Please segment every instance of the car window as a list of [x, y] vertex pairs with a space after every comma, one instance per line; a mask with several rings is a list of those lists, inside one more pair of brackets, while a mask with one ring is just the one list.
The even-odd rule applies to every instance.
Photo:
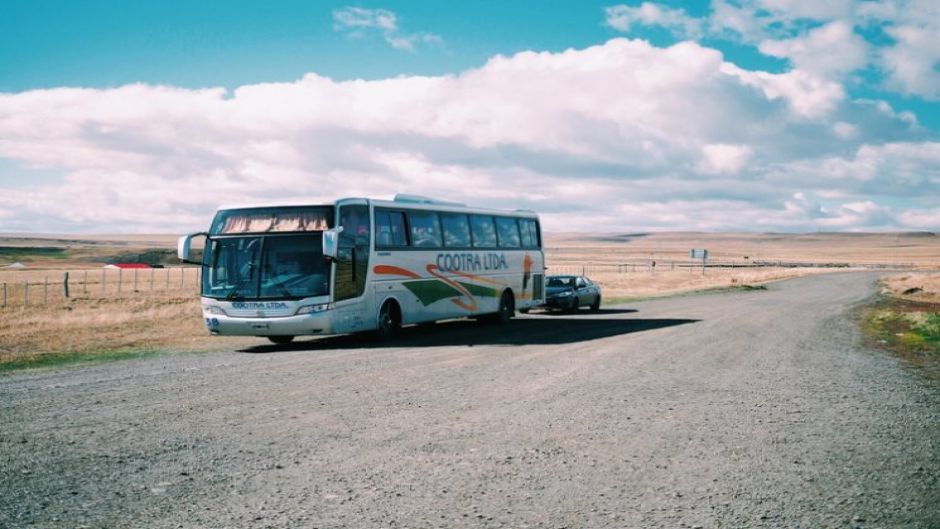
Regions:
[[574, 278], [565, 276], [557, 276], [553, 277], [549, 277], [547, 281], [547, 286], [552, 287], [568, 287], [573, 286], [574, 282]]

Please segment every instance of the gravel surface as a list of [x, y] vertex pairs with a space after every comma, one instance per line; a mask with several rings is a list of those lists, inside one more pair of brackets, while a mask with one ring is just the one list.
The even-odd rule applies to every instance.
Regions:
[[500, 327], [460, 321], [408, 329], [389, 347], [358, 336], [305, 341], [283, 350], [261, 346], [247, 351], [174, 355], [75, 368], [22, 372], [0, 377], [0, 527], [99, 528], [248, 528], [599, 527], [940, 528], [940, 388], [896, 359], [861, 348], [853, 307], [873, 295], [875, 275], [841, 274], [791, 280], [762, 291], [670, 298], [575, 315], [529, 315]]

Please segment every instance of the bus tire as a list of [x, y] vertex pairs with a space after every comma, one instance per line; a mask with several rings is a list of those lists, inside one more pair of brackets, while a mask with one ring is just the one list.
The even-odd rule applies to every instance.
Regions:
[[515, 310], [514, 303], [514, 298], [510, 290], [505, 290], [501, 296], [498, 311], [492, 315], [491, 321], [498, 324], [502, 324], [508, 322], [514, 315]]
[[268, 336], [267, 339], [274, 344], [281, 345], [285, 345], [290, 343], [294, 340], [295, 336], [290, 335], [282, 336]]
[[379, 313], [377, 328], [375, 332], [376, 336], [382, 340], [389, 339], [397, 335], [401, 328], [402, 317], [400, 308], [394, 300], [388, 300], [383, 305]]

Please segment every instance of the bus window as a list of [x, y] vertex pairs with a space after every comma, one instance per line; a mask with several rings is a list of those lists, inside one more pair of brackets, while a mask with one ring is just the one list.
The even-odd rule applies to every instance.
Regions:
[[470, 229], [468, 220], [466, 215], [462, 214], [442, 214], [441, 219], [443, 227], [444, 243], [445, 247], [470, 247]]
[[496, 232], [492, 217], [479, 215], [470, 215], [473, 247], [480, 248], [495, 248], [497, 245]]
[[341, 206], [340, 213], [340, 225], [343, 229], [340, 233], [338, 255], [336, 260], [335, 277], [335, 289], [334, 296], [337, 301], [361, 296], [365, 290], [369, 261], [370, 247], [369, 210], [367, 206], [359, 205]]
[[433, 248], [442, 246], [442, 242], [440, 225], [437, 213], [426, 211], [410, 211], [408, 214], [412, 246], [416, 247]]
[[375, 214], [376, 232], [376, 247], [403, 247], [407, 246], [407, 241], [405, 231], [404, 216], [403, 212], [397, 211], [388, 211], [376, 210]]
[[503, 217], [496, 217], [496, 224], [499, 246], [507, 248], [520, 248], [520, 236], [518, 226], [515, 218]]
[[535, 220], [527, 219], [519, 219], [519, 223], [521, 232], [521, 240], [523, 248], [539, 248], [537, 228]]

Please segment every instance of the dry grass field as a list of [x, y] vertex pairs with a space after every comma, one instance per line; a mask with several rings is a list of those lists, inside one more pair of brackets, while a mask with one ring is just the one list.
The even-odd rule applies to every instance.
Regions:
[[[176, 267], [138, 272], [124, 271], [119, 284], [117, 272], [102, 273], [104, 262], [160, 262], [174, 265], [175, 235], [102, 236], [30, 236], [2, 235], [0, 239], [0, 267], [11, 262], [23, 262], [25, 269], [0, 269], [0, 282], [8, 285], [8, 305], [0, 309], [0, 369], [106, 355], [130, 355], [149, 352], [223, 349], [258, 343], [256, 338], [220, 338], [207, 336], [200, 315], [195, 269], [185, 272]], [[940, 269], [940, 238], [932, 234], [738, 234], [660, 233], [624, 235], [555, 234], [546, 236], [546, 257], [550, 272], [579, 273], [582, 268], [603, 287], [606, 300], [662, 296], [701, 290], [752, 286], [796, 276], [846, 270], [850, 265], [909, 265], [923, 270]], [[885, 282], [889, 289], [933, 303], [940, 299], [939, 276], [911, 270]], [[729, 267], [690, 267], [689, 248], [709, 248], [711, 262], [724, 263]], [[839, 268], [795, 267], [746, 267], [756, 262], [776, 262], [832, 264]], [[62, 275], [70, 272], [71, 298], [65, 299], [62, 292]], [[29, 306], [24, 306], [22, 283], [30, 282]]]

